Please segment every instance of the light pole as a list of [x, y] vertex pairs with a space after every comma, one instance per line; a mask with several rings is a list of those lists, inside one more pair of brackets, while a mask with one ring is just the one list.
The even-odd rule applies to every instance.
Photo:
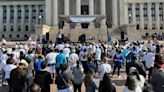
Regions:
[[127, 16], [129, 16], [129, 23], [133, 22], [132, 21], [132, 17], [131, 19], [132, 15], [131, 13]]
[[43, 19], [42, 15], [39, 15], [38, 19], [39, 17], [39, 24], [42, 24], [42, 19]]

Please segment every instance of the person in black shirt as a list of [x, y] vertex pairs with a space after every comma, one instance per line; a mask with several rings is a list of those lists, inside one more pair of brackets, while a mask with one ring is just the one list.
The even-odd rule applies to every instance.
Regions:
[[41, 66], [42, 70], [37, 73], [34, 79], [34, 83], [38, 84], [41, 88], [41, 92], [50, 92], [50, 84], [54, 83], [53, 82], [53, 79], [51, 78], [51, 74], [45, 70], [46, 66], [46, 63], [44, 62], [42, 62]]

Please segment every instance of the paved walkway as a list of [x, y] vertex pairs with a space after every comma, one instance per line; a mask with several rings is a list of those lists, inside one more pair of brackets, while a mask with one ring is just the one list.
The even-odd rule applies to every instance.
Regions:
[[[119, 78], [115, 76], [112, 78], [112, 82], [115, 83], [116, 87], [116, 92], [123, 92], [123, 90], [125, 82], [125, 76], [126, 78], [124, 71], [122, 74], [121, 72], [121, 77], [119, 77]], [[1, 86], [1, 81], [0, 82], [0, 92], [8, 92], [8, 86]], [[57, 85], [53, 84], [51, 86], [51, 92], [56, 92], [56, 86]], [[83, 83], [82, 88], [82, 92], [85, 92], [85, 87]], [[99, 79], [97, 79], [95, 80], [97, 85], [99, 85]], [[1, 79], [1, 75], [0, 78]]]

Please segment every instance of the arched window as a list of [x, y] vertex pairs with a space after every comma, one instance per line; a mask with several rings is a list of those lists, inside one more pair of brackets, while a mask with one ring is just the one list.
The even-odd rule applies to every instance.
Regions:
[[17, 38], [21, 37], [19, 36], [21, 35], [17, 34]]
[[6, 31], [6, 26], [4, 26], [3, 29], [3, 31]]
[[147, 24], [144, 24], [144, 29], [147, 30]]
[[161, 22], [160, 27], [160, 29], [163, 29], [163, 24]]
[[10, 30], [13, 31], [14, 29], [12, 25]]
[[136, 29], [139, 30], [140, 28], [139, 24], [137, 24]]
[[157, 27], [155, 27], [155, 23], [152, 24], [152, 28], [153, 30]]

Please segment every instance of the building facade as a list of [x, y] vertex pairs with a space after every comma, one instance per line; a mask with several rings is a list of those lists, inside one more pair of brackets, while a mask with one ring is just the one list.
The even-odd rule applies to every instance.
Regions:
[[[48, 35], [52, 40], [56, 37], [59, 32], [59, 24], [61, 24], [60, 28], [60, 32], [65, 34], [65, 35], [70, 37], [70, 39], [77, 41], [79, 36], [83, 34], [87, 35], [88, 39], [92, 36], [95, 40], [99, 40], [104, 37], [103, 41], [107, 40], [108, 36], [115, 31], [124, 31], [129, 30], [127, 31], [133, 30], [130, 34], [138, 34], [142, 35], [146, 33], [162, 32], [164, 27], [164, 0], [0, 0], [0, 38], [5, 38], [9, 40], [25, 40], [35, 34], [36, 38], [39, 34], [39, 36], [46, 35], [46, 33], [50, 33]], [[97, 16], [106, 16], [97, 22], [83, 23], [71, 23], [60, 17], [64, 15], [66, 19], [70, 16], [82, 16], [90, 17], [90, 16], [98, 18]], [[123, 29], [121, 28], [122, 26], [127, 28]], [[127, 35], [128, 37], [128, 33], [126, 31]]]

